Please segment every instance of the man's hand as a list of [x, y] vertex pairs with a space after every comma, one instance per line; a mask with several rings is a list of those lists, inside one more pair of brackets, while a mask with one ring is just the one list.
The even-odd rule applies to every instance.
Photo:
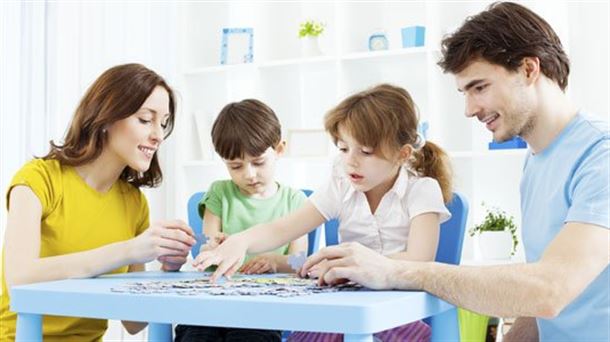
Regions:
[[300, 276], [305, 276], [310, 272], [318, 273], [319, 278], [317, 282], [321, 285], [333, 285], [343, 283], [349, 280], [372, 289], [391, 289], [395, 286], [391, 283], [391, 279], [396, 276], [398, 261], [390, 259], [355, 242], [351, 242], [325, 248], [316, 253], [308, 258], [300, 272]]

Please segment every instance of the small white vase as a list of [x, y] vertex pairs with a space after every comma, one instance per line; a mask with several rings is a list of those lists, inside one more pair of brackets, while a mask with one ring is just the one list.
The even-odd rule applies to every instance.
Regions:
[[313, 57], [322, 55], [322, 53], [319, 46], [318, 37], [311, 36], [307, 36], [302, 38], [301, 39], [301, 43], [302, 55], [305, 57]]
[[485, 231], [480, 234], [479, 239], [479, 246], [483, 260], [506, 260], [510, 259], [513, 246], [512, 236], [511, 236], [510, 232], [504, 231]]

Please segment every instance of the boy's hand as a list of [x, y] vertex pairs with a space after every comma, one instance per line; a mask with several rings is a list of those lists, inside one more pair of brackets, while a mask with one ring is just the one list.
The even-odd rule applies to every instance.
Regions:
[[243, 263], [248, 246], [247, 242], [245, 241], [239, 236], [241, 234], [237, 234], [229, 237], [217, 247], [211, 250], [202, 251], [193, 262], [193, 266], [200, 271], [205, 271], [209, 266], [216, 265], [218, 266], [216, 270], [210, 278], [210, 282], [214, 282], [221, 276], [231, 277], [239, 268]]
[[174, 263], [182, 265], [185, 261], [191, 248], [196, 242], [192, 229], [185, 223], [179, 220], [172, 221], [162, 221], [154, 223], [138, 236], [129, 241], [131, 258], [133, 264], [144, 263], [157, 259], [162, 263]]
[[201, 245], [200, 249], [200, 253], [204, 251], [214, 250], [216, 248], [222, 243], [225, 241], [228, 236], [224, 233], [220, 233], [216, 235], [211, 237], [208, 237], [205, 244]]
[[277, 261], [274, 254], [263, 254], [252, 258], [244, 265], [238, 270], [245, 274], [252, 274], [273, 273], [277, 273]]

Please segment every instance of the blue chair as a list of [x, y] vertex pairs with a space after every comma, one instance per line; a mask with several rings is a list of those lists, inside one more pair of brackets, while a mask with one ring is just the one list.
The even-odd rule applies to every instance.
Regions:
[[[189, 198], [187, 206], [188, 212], [188, 221], [189, 225], [193, 230], [197, 238], [197, 243], [191, 248], [191, 254], [194, 258], [198, 255], [201, 245], [205, 242], [205, 237], [203, 234], [203, 221], [198, 212], [198, 205], [206, 192], [196, 192]], [[308, 255], [312, 254], [319, 249], [320, 238], [321, 234], [321, 227], [317, 227], [316, 229], [308, 233]], [[307, 197], [313, 192], [310, 190], [303, 190]]]
[[[440, 238], [435, 261], [450, 264], [459, 264], [461, 259], [461, 255], [464, 236], [469, 207], [467, 202], [464, 196], [458, 193], [454, 193], [451, 202], [447, 204], [447, 208], [452, 215], [451, 219], [441, 224], [440, 230]], [[338, 228], [339, 224], [337, 220], [333, 219], [325, 223], [325, 230], [326, 246], [330, 246], [338, 244]]]

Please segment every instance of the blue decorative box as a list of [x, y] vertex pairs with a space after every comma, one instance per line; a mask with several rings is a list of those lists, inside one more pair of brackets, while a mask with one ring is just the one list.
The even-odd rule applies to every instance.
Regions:
[[490, 150], [499, 149], [514, 149], [527, 148], [527, 143], [521, 138], [517, 136], [511, 139], [504, 142], [500, 143], [493, 141], [488, 144], [488, 146]]
[[411, 47], [424, 46], [425, 42], [425, 26], [410, 26], [401, 29], [402, 37], [402, 44], [403, 48]]

